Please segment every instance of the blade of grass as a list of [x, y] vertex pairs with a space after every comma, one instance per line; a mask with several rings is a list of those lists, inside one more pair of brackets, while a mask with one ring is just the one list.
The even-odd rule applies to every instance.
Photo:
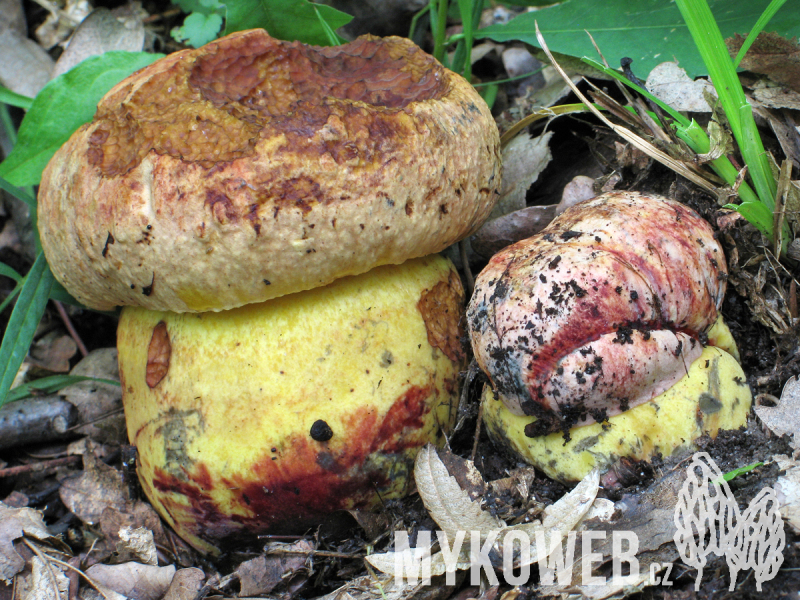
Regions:
[[5, 402], [13, 402], [31, 396], [34, 391], [44, 394], [52, 394], [70, 385], [85, 381], [90, 381], [120, 386], [120, 381], [84, 376], [66, 375], [56, 375], [35, 380], [18, 386], [9, 391]]
[[23, 95], [14, 92], [0, 84], [0, 103], [4, 103], [13, 106], [27, 110], [32, 106], [33, 99]]
[[[582, 61], [614, 78], [656, 104], [676, 121], [675, 130], [676, 135], [688, 145], [691, 149], [699, 154], [707, 154], [710, 149], [710, 141], [706, 132], [693, 120], [692, 121], [645, 89], [633, 83], [621, 73], [587, 57], [583, 57]], [[712, 169], [729, 185], [734, 185], [739, 172], [726, 156], [722, 156], [709, 163]], [[759, 201], [759, 198], [747, 183], [743, 182], [737, 191], [743, 202]]]
[[782, 7], [786, 0], [772, 0], [751, 29], [737, 55], [734, 60], [734, 67], [737, 68], [748, 50], [765, 27], [768, 22], [772, 19], [778, 10]]
[[16, 375], [29, 349], [39, 322], [44, 313], [54, 279], [43, 253], [40, 252], [26, 277], [5, 331], [0, 349], [0, 406], [5, 404], [8, 393]]
[[706, 0], [675, 0], [677, 5], [686, 23], [699, 52], [706, 66], [734, 136], [738, 144], [760, 200], [773, 207], [776, 190], [776, 184], [769, 168], [767, 157], [753, 119], [752, 110], [745, 97], [744, 92], [715, 19]]
[[0, 313], [2, 313], [8, 305], [18, 294], [21, 288], [20, 284], [15, 286], [15, 287], [8, 295], [0, 304]]
[[434, 41], [433, 57], [444, 65], [447, 15], [449, 0], [430, 0], [430, 9], [431, 25]]
[[17, 134], [11, 115], [6, 104], [0, 102], [0, 122], [7, 137], [10, 142], [12, 147], [16, 144]]
[[0, 275], [13, 279], [15, 282], [20, 283], [23, 278], [18, 272], [9, 266], [3, 263], [0, 263]]
[[14, 186], [5, 179], [0, 176], [0, 189], [14, 196], [28, 205], [30, 209], [35, 209], [37, 205], [35, 197], [27, 191], [21, 188]]
[[416, 32], [416, 29], [419, 19], [426, 14], [431, 10], [431, 4], [427, 4], [427, 5], [415, 14], [411, 21], [408, 37], [409, 39], [413, 40]]

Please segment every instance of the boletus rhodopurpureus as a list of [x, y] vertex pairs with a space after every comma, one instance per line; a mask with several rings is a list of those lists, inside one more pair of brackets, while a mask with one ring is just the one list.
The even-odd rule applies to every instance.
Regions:
[[727, 271], [724, 255], [708, 223], [686, 206], [666, 198], [614, 191], [569, 208], [538, 235], [510, 246], [494, 256], [476, 279], [476, 289], [467, 311], [474, 356], [492, 384], [483, 394], [484, 414], [491, 437], [560, 481], [578, 480], [595, 466], [608, 468], [621, 458], [644, 460], [658, 453], [666, 457], [706, 433], [715, 437], [719, 429], [737, 428], [745, 423], [752, 398], [730, 333], [718, 315], [725, 291]]
[[336, 508], [365, 508], [408, 491], [415, 450], [430, 441], [440, 441], [452, 421], [458, 395], [457, 374], [465, 361], [459, 331], [464, 293], [452, 264], [434, 254], [475, 231], [490, 212], [500, 189], [499, 136], [487, 106], [466, 80], [444, 68], [406, 39], [365, 37], [343, 46], [324, 48], [274, 40], [261, 30], [250, 30], [168, 56], [119, 83], [100, 101], [94, 121], [80, 128], [56, 154], [45, 171], [39, 196], [42, 243], [54, 274], [77, 299], [98, 310], [126, 304], [118, 332], [120, 368], [130, 441], [139, 448], [139, 475], [149, 499], [180, 535], [202, 550], [215, 551], [234, 541], [266, 533], [303, 533]]

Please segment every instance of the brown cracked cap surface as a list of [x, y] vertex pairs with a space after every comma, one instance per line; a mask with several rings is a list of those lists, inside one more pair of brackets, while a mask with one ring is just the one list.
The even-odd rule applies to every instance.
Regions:
[[48, 165], [42, 181], [40, 217], [44, 247], [56, 277], [86, 305], [102, 309], [125, 303], [177, 311], [221, 310], [323, 285], [339, 277], [438, 251], [475, 230], [493, 207], [501, 181], [498, 131], [483, 100], [465, 80], [449, 71], [406, 39], [365, 36], [343, 46], [324, 48], [275, 40], [259, 29], [230, 35], [198, 49], [175, 53], [138, 72], [114, 87], [100, 103], [94, 121], [75, 133]]

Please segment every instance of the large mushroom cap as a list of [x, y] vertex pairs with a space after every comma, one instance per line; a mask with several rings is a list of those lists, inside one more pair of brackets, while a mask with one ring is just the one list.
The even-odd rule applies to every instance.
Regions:
[[125, 304], [175, 312], [222, 310], [324, 285], [338, 278], [437, 252], [474, 231], [491, 211], [500, 185], [499, 135], [486, 105], [466, 80], [447, 70], [406, 39], [365, 36], [343, 46], [325, 48], [274, 40], [261, 29], [232, 34], [196, 50], [177, 52], [138, 72], [114, 87], [100, 102], [94, 121], [80, 128], [56, 154], [45, 171], [40, 191], [39, 221], [44, 252], [57, 279], [80, 301], [97, 310]]

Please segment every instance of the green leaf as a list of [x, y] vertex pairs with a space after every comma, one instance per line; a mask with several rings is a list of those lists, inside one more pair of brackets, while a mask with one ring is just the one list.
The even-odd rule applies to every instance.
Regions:
[[[518, 40], [539, 47], [535, 34], [534, 21], [538, 21], [542, 33], [552, 51], [579, 57], [597, 55], [586, 31], [591, 33], [610, 65], [618, 65], [620, 59], [627, 56], [634, 59], [632, 66], [635, 73], [643, 80], [658, 63], [676, 59], [692, 78], [708, 73], [675, 3], [662, 0], [604, 0], [601, 4], [594, 0], [569, 0], [558, 5], [519, 15], [507, 24], [495, 25], [476, 31], [475, 37], [488, 37], [499, 42]], [[749, 31], [769, 2], [765, 0], [711, 0], [710, 5], [724, 37]], [[769, 27], [787, 38], [800, 35], [800, 11], [795, 3], [787, 3]]]
[[734, 61], [734, 66], [737, 68], [747, 51], [751, 46], [770, 20], [784, 4], [787, 0], [772, 0], [761, 15], [756, 23], [749, 32]]
[[29, 349], [37, 327], [45, 309], [54, 279], [43, 253], [39, 253], [34, 263], [26, 276], [4, 334], [0, 350], [0, 406], [5, 404], [10, 387]]
[[737, 468], [725, 473], [720, 477], [714, 480], [715, 483], [722, 483], [722, 481], [729, 482], [738, 476], [751, 471], [758, 467], [763, 465], [763, 462], [757, 462], [741, 467]]
[[113, 380], [84, 376], [65, 375], [56, 375], [38, 379], [18, 386], [9, 391], [5, 402], [13, 402], [31, 396], [34, 390], [42, 394], [52, 394], [68, 386], [85, 381], [93, 381], [99, 383], [109, 384], [120, 386], [120, 382]]
[[16, 93], [1, 85], [0, 86], [0, 103], [10, 104], [9, 105], [28, 110], [31, 106], [33, 99], [23, 95]]
[[183, 25], [179, 28], [175, 28], [170, 32], [174, 39], [179, 42], [185, 42], [196, 48], [201, 46], [215, 39], [222, 27], [223, 19], [221, 15], [217, 13], [206, 14], [199, 12], [193, 12], [185, 18]]
[[726, 208], [738, 211], [743, 217], [771, 239], [772, 237], [774, 228], [772, 211], [759, 201], [753, 202], [744, 202], [738, 205], [730, 204], [723, 205]]
[[279, 39], [292, 41], [297, 40], [306, 43], [318, 45], [329, 45], [328, 37], [317, 16], [316, 9], [332, 30], [335, 30], [351, 21], [353, 17], [328, 6], [315, 4], [306, 0], [236, 0], [228, 3], [225, 34], [253, 28], [264, 28], [272, 36]]
[[31, 107], [22, 122], [17, 143], [9, 156], [0, 166], [0, 175], [16, 186], [34, 185], [39, 183], [42, 171], [57, 149], [83, 124], [92, 120], [99, 100], [117, 83], [135, 71], [148, 65], [164, 55], [158, 54], [114, 51], [87, 59], [71, 70], [50, 81], [35, 98]]
[[315, 6], [314, 9], [319, 23], [325, 33], [328, 40], [329, 45], [334, 46], [342, 44], [346, 42], [342, 37], [337, 35], [327, 22], [326, 22], [319, 11], [318, 7]]
[[23, 276], [22, 276], [15, 270], [11, 267], [3, 263], [0, 263], [0, 275], [7, 277], [14, 280], [15, 282], [19, 283], [23, 280]]
[[31, 209], [35, 209], [37, 205], [36, 199], [32, 194], [25, 190], [12, 185], [8, 181], [1, 177], [0, 178], [0, 189], [8, 193], [26, 203]]

